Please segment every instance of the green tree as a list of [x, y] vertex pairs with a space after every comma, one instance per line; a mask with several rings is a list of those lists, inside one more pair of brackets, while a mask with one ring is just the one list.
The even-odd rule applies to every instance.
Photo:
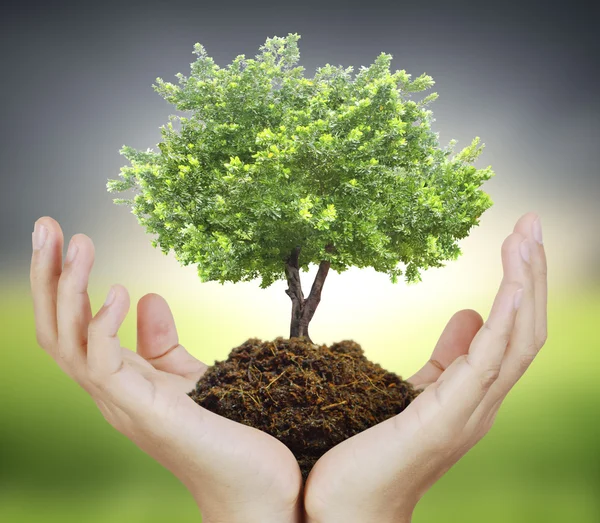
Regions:
[[[158, 144], [159, 152], [137, 150], [125, 145], [120, 151], [132, 164], [121, 168], [119, 179], [107, 181], [110, 192], [138, 189], [133, 199], [114, 199], [115, 203], [132, 205], [132, 212], [149, 233], [158, 235], [151, 243], [167, 254], [172, 249], [181, 265], [196, 264], [201, 281], [238, 282], [261, 278], [260, 288], [266, 288], [279, 279], [287, 279], [292, 308], [290, 336], [308, 336], [308, 326], [320, 300], [323, 285], [330, 268], [340, 273], [352, 266], [369, 267], [388, 274], [394, 284], [403, 273], [408, 284], [422, 280], [418, 269], [444, 266], [442, 260], [456, 259], [461, 252], [456, 241], [464, 237], [493, 201], [477, 187], [494, 175], [490, 167], [478, 169], [471, 165], [484, 148], [478, 138], [454, 155], [455, 139], [443, 150], [431, 128], [432, 112], [427, 106], [438, 97], [436, 92], [416, 102], [411, 95], [430, 88], [435, 82], [426, 73], [413, 80], [404, 70], [390, 73], [391, 54], [382, 53], [352, 78], [352, 67], [326, 65], [317, 69], [312, 79], [305, 78], [299, 62], [298, 33], [284, 37], [268, 38], [254, 61], [239, 54], [226, 69], [218, 67], [199, 42], [195, 44], [190, 77], [177, 73], [178, 86], [158, 78], [152, 88], [179, 110], [192, 112], [186, 117], [170, 115], [168, 125], [160, 127], [163, 141]], [[305, 299], [298, 272], [313, 263], [319, 266], [311, 291]], [[174, 119], [182, 125], [178, 131], [172, 127]]]

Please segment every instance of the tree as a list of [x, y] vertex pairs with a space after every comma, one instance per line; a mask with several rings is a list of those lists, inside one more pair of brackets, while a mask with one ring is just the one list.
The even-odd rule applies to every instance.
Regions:
[[[239, 54], [226, 69], [218, 67], [199, 42], [195, 44], [190, 77], [177, 73], [179, 86], [158, 78], [152, 88], [180, 111], [191, 111], [190, 117], [170, 116], [166, 127], [162, 125], [159, 152], [137, 150], [125, 145], [120, 151], [132, 164], [121, 168], [119, 179], [107, 181], [110, 192], [138, 189], [133, 199], [114, 199], [116, 204], [128, 204], [146, 230], [158, 236], [151, 242], [166, 254], [172, 249], [181, 265], [197, 264], [200, 281], [239, 282], [261, 278], [261, 289], [285, 277], [292, 306], [290, 337], [308, 336], [308, 327], [319, 302], [329, 268], [341, 273], [351, 266], [368, 267], [388, 274], [393, 284], [404, 272], [397, 264], [404, 263], [406, 283], [421, 281], [419, 269], [444, 266], [441, 261], [457, 258], [461, 251], [455, 241], [464, 237], [493, 201], [477, 187], [494, 175], [490, 167], [478, 169], [471, 165], [483, 149], [478, 137], [457, 154], [453, 153], [456, 139], [443, 149], [438, 145], [438, 134], [431, 131], [432, 113], [427, 106], [438, 97], [436, 92], [419, 101], [411, 99], [412, 94], [429, 89], [435, 82], [426, 73], [413, 80], [404, 69], [390, 73], [391, 54], [382, 53], [352, 79], [352, 67], [326, 65], [317, 69], [312, 79], [305, 78], [299, 61], [298, 34], [268, 38], [254, 61]], [[319, 266], [311, 291], [305, 299], [298, 272], [313, 263]], [[182, 124], [179, 130], [172, 128], [174, 119]]]

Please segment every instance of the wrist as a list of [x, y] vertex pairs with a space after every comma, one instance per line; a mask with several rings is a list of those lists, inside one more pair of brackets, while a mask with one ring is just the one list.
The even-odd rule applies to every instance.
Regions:
[[395, 523], [411, 523], [415, 506], [411, 504], [410, 508], [405, 509], [401, 511], [398, 517], [394, 522]]
[[[400, 513], [391, 514], [387, 517], [377, 518], [378, 523], [382, 522], [389, 523], [412, 523], [412, 519], [413, 511], [404, 511]], [[359, 521], [363, 521], [373, 520], [373, 518], [366, 517], [368, 518]]]
[[413, 510], [405, 510], [401, 512], [397, 512], [387, 519], [382, 519], [388, 523], [412, 523]]
[[265, 503], [250, 503], [235, 507], [235, 508], [227, 506], [227, 502], [217, 503], [206, 503], [206, 499], [202, 504], [198, 498], [195, 498], [197, 506], [202, 516], [202, 523], [305, 523], [303, 517], [303, 510], [301, 506], [276, 506]]
[[394, 520], [394, 522], [392, 523], [412, 523], [412, 512], [409, 514], [401, 516], [399, 519]]
[[265, 499], [265, 497], [248, 499], [246, 504], [232, 501], [238, 496], [230, 491], [224, 492], [208, 492], [206, 484], [200, 484], [196, 481], [183, 481], [192, 496], [201, 514], [203, 523], [303, 523], [303, 499], [299, 492], [285, 496], [275, 496]]
[[195, 498], [197, 506], [202, 516], [202, 523], [305, 523], [303, 507], [300, 502], [294, 505], [282, 504], [274, 504], [264, 500], [255, 502], [250, 502], [242, 506], [238, 505], [234, 508], [228, 505], [227, 501], [220, 503], [206, 503], [206, 499], [202, 504], [199, 499]]
[[279, 513], [263, 513], [227, 514], [222, 513], [216, 514], [209, 514], [201, 511], [202, 523], [286, 523], [305, 523], [302, 519], [297, 518], [287, 515], [283, 515]]
[[316, 514], [307, 512], [305, 523], [336, 523], [340, 522], [349, 523], [363, 523], [367, 521], [377, 521], [377, 523], [412, 523], [412, 518], [414, 509], [406, 509], [400, 512], [396, 511], [392, 513], [380, 514], [382, 513], [366, 513], [359, 510], [353, 510], [349, 511], [342, 509], [326, 514], [322, 513]]

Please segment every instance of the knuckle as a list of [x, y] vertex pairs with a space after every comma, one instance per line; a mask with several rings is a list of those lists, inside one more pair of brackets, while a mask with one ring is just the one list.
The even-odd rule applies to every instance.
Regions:
[[60, 342], [60, 340], [59, 339], [58, 353], [59, 357], [66, 365], [71, 366], [72, 363], [74, 358], [72, 352], [68, 350], [68, 349], [65, 344]]
[[514, 241], [513, 236], [514, 238], [514, 233], [506, 237], [501, 246], [501, 255], [505, 255], [509, 254], [509, 252]]
[[493, 406], [489, 413], [485, 417], [480, 426], [480, 437], [482, 437], [488, 433], [489, 433], [493, 426], [498, 412], [498, 408]]
[[494, 401], [492, 405], [483, 404], [479, 405], [483, 412], [475, 418], [473, 431], [474, 435], [477, 439], [477, 441], [491, 431], [502, 403], [507, 393], [502, 393], [500, 397]]
[[547, 332], [545, 331], [540, 334], [536, 336], [536, 349], [538, 350], [542, 348], [540, 347], [543, 347], [547, 340]]
[[487, 331], [491, 333], [493, 333], [495, 332], [490, 323], [488, 318], [484, 323], [483, 322], [482, 328]]
[[501, 254], [504, 256], [510, 255], [513, 250], [518, 248], [518, 246], [525, 238], [523, 235], [517, 232], [513, 232], [508, 236], [504, 240], [501, 247]]
[[480, 424], [479, 429], [476, 433], [476, 437], [477, 441], [478, 441], [490, 431], [493, 425], [494, 421], [493, 418], [495, 417], [492, 415], [490, 415]]
[[35, 261], [31, 268], [30, 275], [30, 282], [35, 286], [42, 286], [50, 281], [49, 277], [46, 271], [40, 269], [40, 268]]
[[80, 371], [72, 375], [73, 378], [82, 389], [93, 398], [95, 392], [95, 388], [88, 378], [86, 374]]
[[500, 341], [505, 345], [509, 343], [511, 335], [511, 331], [505, 328], [500, 329], [496, 328], [490, 324], [489, 319], [483, 323], [483, 329], [488, 332], [496, 339]]
[[44, 331], [36, 330], [36, 341], [39, 346], [46, 350], [50, 350], [53, 346], [54, 342], [51, 336]]
[[507, 329], [503, 329], [497, 332], [497, 339], [501, 342], [503, 346], [507, 346], [509, 344], [511, 337], [512, 332]]
[[468, 354], [461, 354], [461, 355], [457, 357], [451, 365], [462, 365], [465, 363], [470, 363], [468, 359]]
[[538, 274], [542, 279], [546, 279], [547, 277], [547, 266], [544, 264], [542, 264], [537, 270]]
[[486, 420], [482, 421], [472, 435], [471, 444], [474, 445], [477, 443], [487, 435], [493, 426], [493, 422]]
[[512, 293], [524, 288], [523, 282], [512, 280], [510, 281], [509, 281], [505, 284], [508, 290]]
[[520, 355], [518, 359], [518, 366], [519, 370], [523, 372], [529, 368], [534, 359], [536, 355], [529, 347], [528, 351]]
[[58, 286], [58, 293], [73, 294], [78, 291], [79, 283], [77, 279], [73, 277], [74, 271], [74, 267], [66, 267], [62, 273], [59, 279]]
[[495, 364], [497, 363], [473, 364], [466, 354], [466, 363], [471, 367], [472, 371], [480, 383], [483, 389], [488, 389], [499, 377], [501, 369], [501, 363]]
[[490, 420], [490, 413], [484, 413], [472, 418], [471, 418], [467, 424], [469, 446], [472, 447], [488, 433], [491, 427], [492, 423]]
[[492, 365], [494, 366], [489, 366], [484, 369], [480, 372], [480, 382], [483, 388], [486, 389], [490, 387], [498, 378], [500, 374], [500, 370], [501, 366], [499, 365]]
[[89, 322], [88, 327], [88, 340], [93, 339], [97, 337], [101, 334], [102, 330], [101, 326], [96, 318], [94, 318]]
[[98, 391], [103, 391], [105, 388], [105, 384], [106, 380], [104, 375], [100, 369], [97, 366], [88, 364], [86, 367], [86, 375], [89, 382], [93, 384]]
[[99, 410], [103, 416], [106, 421], [112, 425], [114, 421], [114, 417], [104, 402], [100, 400], [95, 400], [97, 406]]
[[114, 417], [110, 411], [104, 409], [100, 409], [101, 412], [105, 421], [109, 423], [113, 427], [117, 428], [117, 422]]

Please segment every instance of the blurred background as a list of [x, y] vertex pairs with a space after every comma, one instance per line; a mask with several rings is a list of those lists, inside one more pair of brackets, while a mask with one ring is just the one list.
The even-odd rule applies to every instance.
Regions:
[[[478, 135], [487, 146], [476, 165], [492, 165], [497, 175], [482, 186], [495, 203], [461, 245], [463, 256], [443, 267], [423, 272], [423, 282], [410, 286], [369, 269], [330, 272], [310, 332], [317, 344], [354, 338], [371, 359], [407, 378], [427, 360], [449, 318], [459, 309], [474, 308], [486, 318], [501, 279], [500, 246], [520, 216], [533, 210], [541, 217], [549, 269], [548, 340], [541, 353], [505, 401], [490, 433], [425, 495], [415, 513], [414, 522], [600, 523], [600, 338], [597, 327], [600, 316], [600, 177], [596, 161], [599, 117], [597, 7], [577, 0], [562, 5], [545, 2], [383, 2], [244, 2], [169, 1], [17, 3], [5, 6], [0, 22], [2, 53], [1, 111], [0, 234], [0, 317], [2, 361], [0, 368], [0, 521], [121, 522], [200, 521], [190, 493], [172, 476], [106, 423], [92, 401], [36, 344], [29, 285], [30, 237], [35, 219], [48, 214], [60, 222], [67, 242], [74, 233], [86, 233], [96, 243], [96, 260], [89, 288], [95, 313], [113, 282], [128, 287], [133, 305], [121, 333], [122, 345], [135, 348], [135, 302], [147, 292], [160, 292], [172, 306], [183, 345], [208, 364], [226, 358], [230, 350], [252, 336], [267, 339], [289, 335], [290, 303], [283, 280], [262, 291], [257, 281], [237, 284], [200, 283], [194, 266], [180, 267], [174, 257], [151, 247], [150, 239], [127, 207], [115, 206], [104, 184], [128, 162], [117, 152], [125, 144], [139, 149], [154, 148], [161, 139], [160, 129], [176, 111], [151, 88], [157, 76], [175, 83], [175, 73], [189, 74], [193, 44], [199, 41], [222, 68], [241, 53], [252, 59], [267, 37], [299, 33], [300, 61], [308, 78], [325, 63], [355, 67], [371, 64], [380, 52], [393, 54], [392, 70], [405, 69], [415, 77], [425, 72], [433, 77], [440, 97], [432, 106], [442, 147], [456, 137], [458, 151]], [[317, 267], [301, 277], [307, 293]]]

